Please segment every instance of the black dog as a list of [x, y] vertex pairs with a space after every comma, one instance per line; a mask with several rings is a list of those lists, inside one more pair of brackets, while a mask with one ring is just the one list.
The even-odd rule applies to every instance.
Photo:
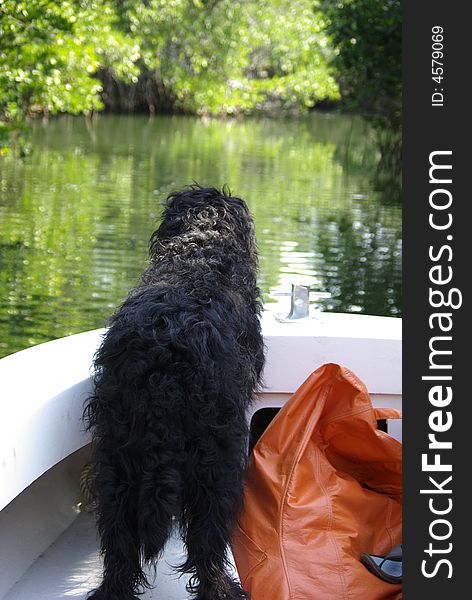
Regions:
[[258, 386], [264, 359], [259, 317], [261, 305], [256, 279], [258, 263], [253, 222], [243, 201], [224, 191], [194, 185], [168, 197], [160, 227], [151, 235], [150, 264], [139, 283], [113, 317], [96, 358], [95, 392], [86, 405], [85, 418], [93, 433], [99, 532], [104, 560], [104, 577], [101, 586], [89, 597], [98, 600], [131, 600], [141, 588], [150, 586], [142, 567], [159, 557], [176, 518], [187, 550], [187, 560], [178, 570], [191, 575], [187, 589], [199, 600], [233, 600], [247, 598], [240, 586], [227, 574], [227, 549], [242, 502], [242, 483], [246, 460], [247, 436], [246, 410]]

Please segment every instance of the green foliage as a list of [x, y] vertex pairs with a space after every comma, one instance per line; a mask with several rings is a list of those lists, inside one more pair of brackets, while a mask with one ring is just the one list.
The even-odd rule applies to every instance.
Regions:
[[172, 99], [174, 108], [195, 114], [248, 113], [260, 110], [283, 109], [303, 110], [321, 100], [338, 99], [338, 88], [328, 66], [329, 47], [327, 37], [323, 30], [323, 17], [313, 15], [310, 0], [265, 0], [253, 1], [217, 0], [212, 2], [197, 0], [153, 0], [143, 3], [127, 0], [119, 3], [121, 25], [126, 32], [134, 37], [141, 50], [142, 73], [152, 79], [161, 93]]
[[399, 127], [401, 115], [401, 61], [402, 51], [401, 4], [399, 0], [322, 0], [316, 3], [328, 21], [327, 30], [331, 34], [336, 53], [335, 64], [338, 70], [342, 93], [350, 106], [373, 118], [377, 122]]
[[[0, 120], [12, 122], [19, 121], [32, 114], [83, 113], [104, 107], [100, 95], [105, 84], [105, 98], [128, 91], [133, 96], [140, 81], [145, 89], [146, 101], [157, 109], [169, 108], [196, 114], [247, 113], [263, 110], [280, 109], [304, 110], [321, 100], [338, 99], [338, 87], [328, 66], [330, 51], [322, 15], [313, 15], [311, 0], [213, 0], [149, 0], [145, 2], [130, 0], [70, 0], [63, 2], [47, 0], [0, 0]], [[164, 95], [171, 107], [162, 105]], [[126, 108], [134, 108], [129, 101]]]
[[[315, 11], [312, 0], [148, 0], [142, 3], [131, 0], [32, 0], [26, 1], [0, 0], [0, 122], [18, 124], [33, 114], [85, 113], [106, 107], [118, 110], [144, 109], [212, 115], [280, 111], [304, 111], [323, 101], [336, 101], [340, 98], [338, 84], [349, 106], [394, 125], [399, 124], [401, 87], [400, 70], [401, 34], [399, 0], [315, 0]], [[0, 129], [0, 146], [7, 137], [7, 128]]]
[[343, 99], [347, 107], [361, 113], [374, 125], [376, 133], [375, 143], [380, 152], [380, 158], [374, 179], [375, 188], [381, 191], [389, 202], [401, 201], [401, 149], [402, 145], [401, 122], [402, 88], [401, 72], [402, 40], [401, 7], [400, 0], [316, 0], [316, 10], [321, 11], [327, 22], [327, 31], [330, 35], [335, 52], [334, 65], [338, 73], [338, 79]]
[[46, 0], [31, 0], [20, 2], [13, 0], [0, 0], [0, 120], [16, 125], [34, 113], [49, 114], [64, 112], [75, 114], [88, 112], [103, 107], [100, 98], [101, 84], [93, 76], [99, 65], [108, 64], [113, 66], [122, 77], [130, 77], [138, 75], [133, 60], [133, 48], [124, 35], [113, 27], [117, 18], [107, 0], [72, 0], [61, 2]]

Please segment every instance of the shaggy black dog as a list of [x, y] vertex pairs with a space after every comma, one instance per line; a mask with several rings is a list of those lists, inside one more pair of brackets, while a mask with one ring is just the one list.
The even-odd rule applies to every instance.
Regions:
[[259, 317], [261, 306], [256, 277], [258, 263], [253, 223], [244, 201], [224, 191], [194, 185], [168, 197], [161, 224], [150, 241], [150, 264], [139, 283], [112, 318], [111, 325], [96, 356], [95, 392], [86, 404], [85, 419], [93, 433], [99, 532], [104, 560], [103, 584], [89, 596], [96, 600], [131, 600], [148, 582], [143, 571], [145, 564], [155, 562], [170, 534], [174, 519], [179, 523], [188, 558], [179, 570], [191, 576], [187, 588], [199, 600], [235, 600], [247, 597], [241, 588], [227, 573], [227, 549], [242, 502], [242, 482], [246, 460], [247, 438], [246, 410], [258, 386], [264, 359]]

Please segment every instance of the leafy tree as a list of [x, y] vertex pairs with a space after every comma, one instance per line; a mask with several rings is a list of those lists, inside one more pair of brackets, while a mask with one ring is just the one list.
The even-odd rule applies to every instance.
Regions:
[[401, 60], [402, 52], [401, 5], [399, 0], [321, 0], [317, 5], [327, 20], [327, 30], [331, 36], [336, 55], [334, 62], [338, 71], [338, 77], [342, 93], [349, 106], [380, 122], [386, 122], [390, 125], [399, 126], [401, 114]]
[[101, 83], [92, 77], [99, 65], [111, 64], [122, 77], [136, 76], [137, 72], [134, 62], [136, 52], [123, 34], [114, 28], [115, 16], [112, 8], [106, 0], [72, 0], [61, 2], [46, 0], [31, 0], [20, 2], [13, 0], [0, 0], [0, 124], [5, 135], [5, 124], [19, 124], [27, 117], [37, 113], [50, 114], [65, 112], [76, 114], [102, 108], [100, 97]]
[[402, 82], [401, 76], [402, 36], [400, 0], [322, 0], [316, 2], [315, 11], [321, 11], [327, 21], [327, 31], [330, 35], [335, 52], [334, 64], [337, 70], [341, 93], [347, 107], [363, 114], [375, 127], [377, 134], [377, 146], [380, 152], [380, 160], [377, 167], [374, 184], [375, 188], [384, 192], [385, 201], [401, 201], [401, 149], [402, 143], [401, 124]]
[[85, 113], [107, 107], [121, 110], [148, 109], [152, 111], [181, 111], [194, 114], [247, 113], [277, 109], [304, 110], [323, 100], [337, 100], [338, 88], [329, 66], [330, 48], [322, 14], [313, 15], [311, 0], [151, 0], [142, 3], [131, 0], [32, 0], [26, 1], [0, 0], [0, 122], [18, 124], [33, 114]]
[[150, 0], [145, 3], [124, 0], [117, 3], [121, 26], [127, 34], [133, 36], [141, 51], [141, 79], [136, 85], [124, 86], [114, 77], [110, 79], [107, 73], [102, 74], [106, 94], [104, 102], [116, 108], [150, 107], [152, 111], [161, 108], [200, 114], [243, 113], [281, 108], [303, 110], [321, 100], [338, 99], [338, 88], [328, 65], [330, 50], [322, 16], [313, 14], [310, 0], [262, 0], [256, 1], [216, 0], [212, 1], [194, 0]]

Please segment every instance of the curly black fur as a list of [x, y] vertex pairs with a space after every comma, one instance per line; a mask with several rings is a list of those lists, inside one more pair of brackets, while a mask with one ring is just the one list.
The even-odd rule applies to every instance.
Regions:
[[261, 306], [256, 280], [258, 263], [253, 222], [243, 201], [224, 191], [194, 185], [168, 197], [160, 227], [151, 235], [150, 264], [140, 282], [116, 312], [95, 359], [95, 390], [87, 402], [84, 417], [93, 433], [99, 532], [104, 563], [103, 584], [89, 596], [96, 600], [131, 600], [148, 583], [142, 568], [160, 555], [176, 516], [187, 552], [187, 561], [178, 569], [191, 575], [188, 590], [199, 600], [237, 600], [247, 597], [241, 588], [227, 573], [227, 549], [235, 520], [242, 505], [242, 482], [246, 461], [247, 434], [246, 411], [258, 386], [264, 359], [259, 317]]

